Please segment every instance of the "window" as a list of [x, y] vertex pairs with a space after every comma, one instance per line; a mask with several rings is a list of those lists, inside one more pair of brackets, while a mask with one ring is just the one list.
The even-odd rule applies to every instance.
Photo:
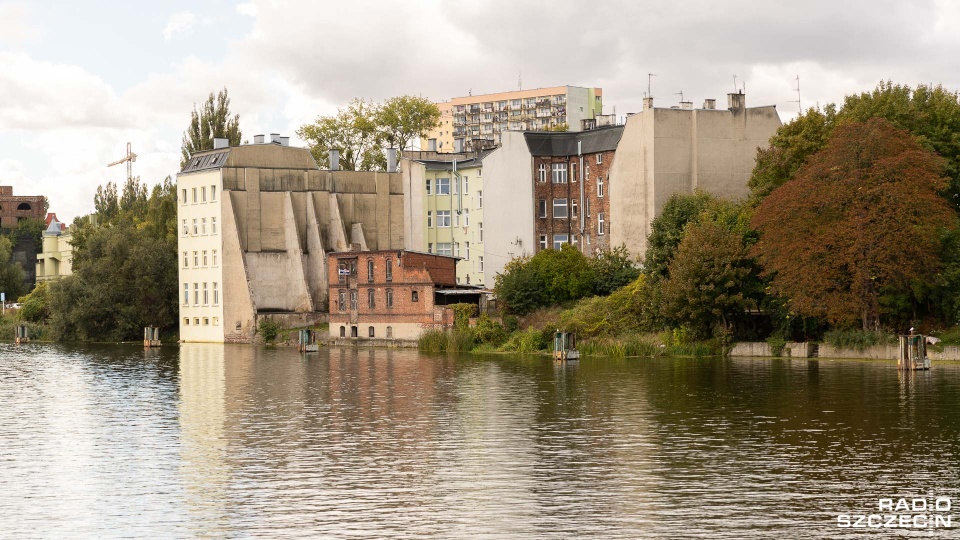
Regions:
[[185, 305], [189, 305], [189, 284], [184, 282], [183, 287], [183, 304]]
[[392, 326], [387, 326], [386, 329], [386, 336], [387, 338], [391, 338], [393, 337]]
[[453, 191], [453, 195], [457, 195], [458, 193], [459, 179], [455, 178], [452, 184]]
[[375, 293], [374, 289], [368, 289], [368, 308], [371, 309], [375, 309]]
[[189, 317], [185, 317], [183, 323], [184, 321], [184, 325], [186, 326], [190, 325], [190, 319]]
[[552, 183], [567, 183], [567, 163], [552, 163]]
[[343, 290], [339, 290], [338, 297], [338, 310], [341, 312], [345, 311], [346, 307], [345, 303], [346, 301], [346, 292]]
[[547, 203], [546, 199], [539, 199], [538, 204], [538, 212], [539, 218], [547, 218]]
[[183, 205], [187, 204], [187, 192], [186, 188], [182, 188], [182, 193], [181, 204]]
[[578, 215], [578, 203], [576, 199], [574, 199], [570, 201], [571, 215], [572, 218], [576, 218]]
[[200, 319], [199, 317], [195, 317], [193, 320], [193, 324], [195, 325], [199, 325], [200, 323]]
[[589, 245], [591, 244], [591, 237], [589, 233], [586, 233], [586, 244]]
[[483, 243], [483, 222], [478, 222], [479, 241]]
[[203, 325], [205, 326], [209, 326], [209, 318], [205, 317], [203, 319]]
[[355, 312], [358, 308], [358, 290], [350, 290], [350, 309]]
[[553, 198], [553, 218], [560, 218], [564, 219], [568, 217], [567, 204], [567, 198]]
[[207, 250], [203, 250], [202, 253], [202, 262], [203, 267], [207, 267], [208, 265], [208, 254]]
[[586, 164], [584, 168], [585, 181], [586, 180], [588, 180], [590, 171], [589, 164]]
[[368, 259], [367, 264], [368, 282], [373, 282], [374, 280], [374, 263], [373, 259]]
[[602, 176], [599, 176], [597, 180], [597, 191], [598, 197], [604, 197], [604, 184]]
[[198, 220], [197, 218], [193, 218], [192, 222], [193, 226], [193, 235], [198, 235], [199, 233]]
[[591, 203], [589, 198], [586, 198], [585, 202], [585, 206], [586, 216], [589, 217], [591, 216]]
[[219, 283], [217, 282], [213, 282], [212, 284], [213, 298], [213, 305], [218, 307], [219, 303]]
[[540, 249], [547, 249], [547, 236], [545, 235], [540, 235], [539, 238], [539, 243]]
[[478, 208], [483, 208], [483, 194], [482, 190], [478, 190]]
[[412, 290], [411, 293], [411, 301], [414, 302], [418, 302], [418, 291], [416, 290]]
[[183, 268], [187, 268], [189, 267], [189, 263], [188, 252], [184, 250], [183, 255]]
[[427, 195], [431, 195], [431, 181], [430, 179], [426, 179], [425, 184], [425, 191]]
[[432, 211], [428, 211], [427, 214], [427, 228], [431, 228], [433, 227], [432, 216]]
[[450, 178], [436, 178], [436, 195], [450, 195]]
[[577, 173], [577, 163], [574, 163], [570, 165], [571, 172], [570, 173], [570, 178], [571, 182], [576, 182], [578, 178]]
[[470, 258], [470, 242], [465, 242], [465, 253], [466, 257], [465, 257], [468, 261]]
[[194, 186], [194, 188], [192, 188], [192, 201], [194, 204], [198, 202], [197, 194], [197, 190]]
[[368, 337], [371, 338], [375, 337], [375, 329], [373, 326], [369, 326], [368, 329]]
[[213, 325], [215, 326], [219, 326], [219, 317], [213, 317]]
[[547, 178], [547, 169], [545, 163], [540, 163], [538, 167], [538, 182], [546, 182]]
[[568, 243], [568, 235], [564, 234], [555, 234], [553, 237], [553, 249], [558, 249], [556, 250], [560, 250], [562, 245]]
[[479, 256], [479, 271], [482, 272], [484, 271], [484, 258], [483, 256]]
[[452, 255], [452, 243], [437, 243], [437, 255], [444, 255], [448, 256]]
[[209, 297], [208, 284], [207, 282], [203, 282], [203, 305], [209, 305]]
[[345, 326], [341, 326], [340, 329], [340, 337], [346, 337], [346, 331]]
[[598, 235], [601, 236], [605, 234], [605, 227], [604, 214], [602, 213], [598, 213]]
[[392, 281], [392, 259], [387, 258], [385, 262], [385, 270], [386, 276], [385, 278], [387, 282]]
[[217, 268], [218, 264], [218, 250], [212, 250], [212, 266]]
[[596, 156], [596, 163], [598, 164], [602, 164], [603, 162], [603, 157], [602, 153], [598, 153]]
[[433, 253], [433, 245], [432, 243], [428, 243], [428, 253]]
[[199, 305], [199, 284], [195, 282], [194, 284], [193, 282], [194, 300], [194, 306]]
[[459, 227], [459, 220], [460, 216], [459, 212], [454, 212], [453, 215], [453, 226], [455, 227]]
[[358, 337], [358, 328], [355, 326], [351, 326], [351, 337], [355, 338]]
[[464, 226], [467, 227], [469, 226], [469, 209], [465, 209], [464, 212]]
[[212, 216], [211, 221], [211, 233], [213, 234], [217, 234], [217, 218]]
[[187, 221], [187, 219], [183, 219], [182, 222], [182, 231], [184, 236], [185, 236], [189, 235], [189, 229]]
[[201, 202], [206, 202], [207, 200], [207, 193], [205, 185], [204, 187], [201, 187]]
[[216, 189], [217, 191], [216, 185], [211, 185], [210, 187], [211, 201], [216, 201]]
[[469, 177], [467, 176], [463, 176], [463, 193], [466, 195], [468, 193], [469, 183]]
[[198, 251], [193, 251], [193, 263], [195, 268], [197, 268], [200, 266], [199, 262], [199, 258]]
[[206, 235], [207, 233], [207, 219], [205, 218], [201, 218], [201, 234]]
[[451, 226], [450, 215], [450, 210], [437, 210], [437, 227], [443, 227], [448, 228]]
[[454, 246], [454, 256], [459, 257], [460, 257], [460, 243], [455, 241]]
[[389, 309], [393, 308], [393, 290], [391, 289], [387, 289], [386, 292], [386, 307]]

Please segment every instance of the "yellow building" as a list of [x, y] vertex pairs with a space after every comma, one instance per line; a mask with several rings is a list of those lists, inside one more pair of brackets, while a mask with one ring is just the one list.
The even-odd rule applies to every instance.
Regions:
[[462, 284], [493, 286], [484, 282], [484, 267], [485, 263], [483, 221], [483, 154], [477, 157], [457, 161], [451, 160], [416, 160], [405, 158], [401, 167], [403, 177], [405, 205], [405, 234], [408, 249], [461, 258], [457, 265], [457, 283]]
[[37, 282], [54, 280], [72, 274], [72, 233], [66, 231], [66, 226], [53, 216], [49, 225], [42, 236], [42, 252], [37, 254], [36, 273]]
[[448, 102], [438, 103], [441, 113], [440, 125], [421, 140], [421, 149], [440, 152], [474, 151], [500, 144], [500, 134], [505, 131], [539, 131], [555, 129], [565, 126], [571, 131], [580, 131], [584, 121], [594, 120], [602, 114], [602, 89], [571, 86], [554, 87], [504, 92], [454, 98]]

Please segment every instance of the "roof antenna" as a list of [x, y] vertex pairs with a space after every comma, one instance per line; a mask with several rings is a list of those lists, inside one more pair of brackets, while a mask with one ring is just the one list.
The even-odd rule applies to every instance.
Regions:
[[674, 95], [679, 95], [680, 97], [680, 103], [684, 103], [683, 92], [681, 89], [678, 93], [674, 93]]
[[795, 90], [797, 94], [798, 111], [802, 116], [803, 111], [801, 102], [800, 83], [799, 75], [797, 75], [795, 79], [796, 81], [796, 86]]
[[654, 97], [652, 96], [651, 87], [651, 83], [652, 77], [657, 76], [656, 74], [648, 73], [648, 86], [647, 93], [646, 97], [650, 98]]
[[518, 90], [522, 90], [522, 71], [519, 71], [518, 74]]
[[737, 75], [734, 74], [733, 77], [734, 85], [734, 89], [736, 93], [737, 91]]

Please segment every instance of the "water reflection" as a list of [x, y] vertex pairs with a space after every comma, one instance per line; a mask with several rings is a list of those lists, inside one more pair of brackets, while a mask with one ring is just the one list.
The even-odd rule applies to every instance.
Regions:
[[731, 359], [620, 360], [589, 359], [563, 366], [539, 357], [427, 356], [414, 351], [331, 349], [304, 356], [290, 350], [216, 345], [193, 345], [149, 351], [133, 348], [30, 346], [0, 346], [0, 528], [10, 536], [263, 537], [490, 537], [521, 538], [826, 537], [837, 535], [836, 513], [870, 511], [878, 498], [926, 494], [955, 496], [960, 480], [960, 419], [952, 412], [960, 398], [960, 366], [941, 365], [926, 373], [902, 373], [885, 363]]

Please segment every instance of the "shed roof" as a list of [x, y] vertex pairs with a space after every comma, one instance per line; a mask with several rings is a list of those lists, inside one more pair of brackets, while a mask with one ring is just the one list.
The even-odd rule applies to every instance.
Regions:
[[590, 130], [578, 132], [525, 132], [524, 136], [531, 154], [535, 156], [570, 156], [578, 154], [577, 149], [578, 142], [582, 143], [581, 151], [585, 154], [615, 150], [623, 132], [624, 126], [606, 126]]

